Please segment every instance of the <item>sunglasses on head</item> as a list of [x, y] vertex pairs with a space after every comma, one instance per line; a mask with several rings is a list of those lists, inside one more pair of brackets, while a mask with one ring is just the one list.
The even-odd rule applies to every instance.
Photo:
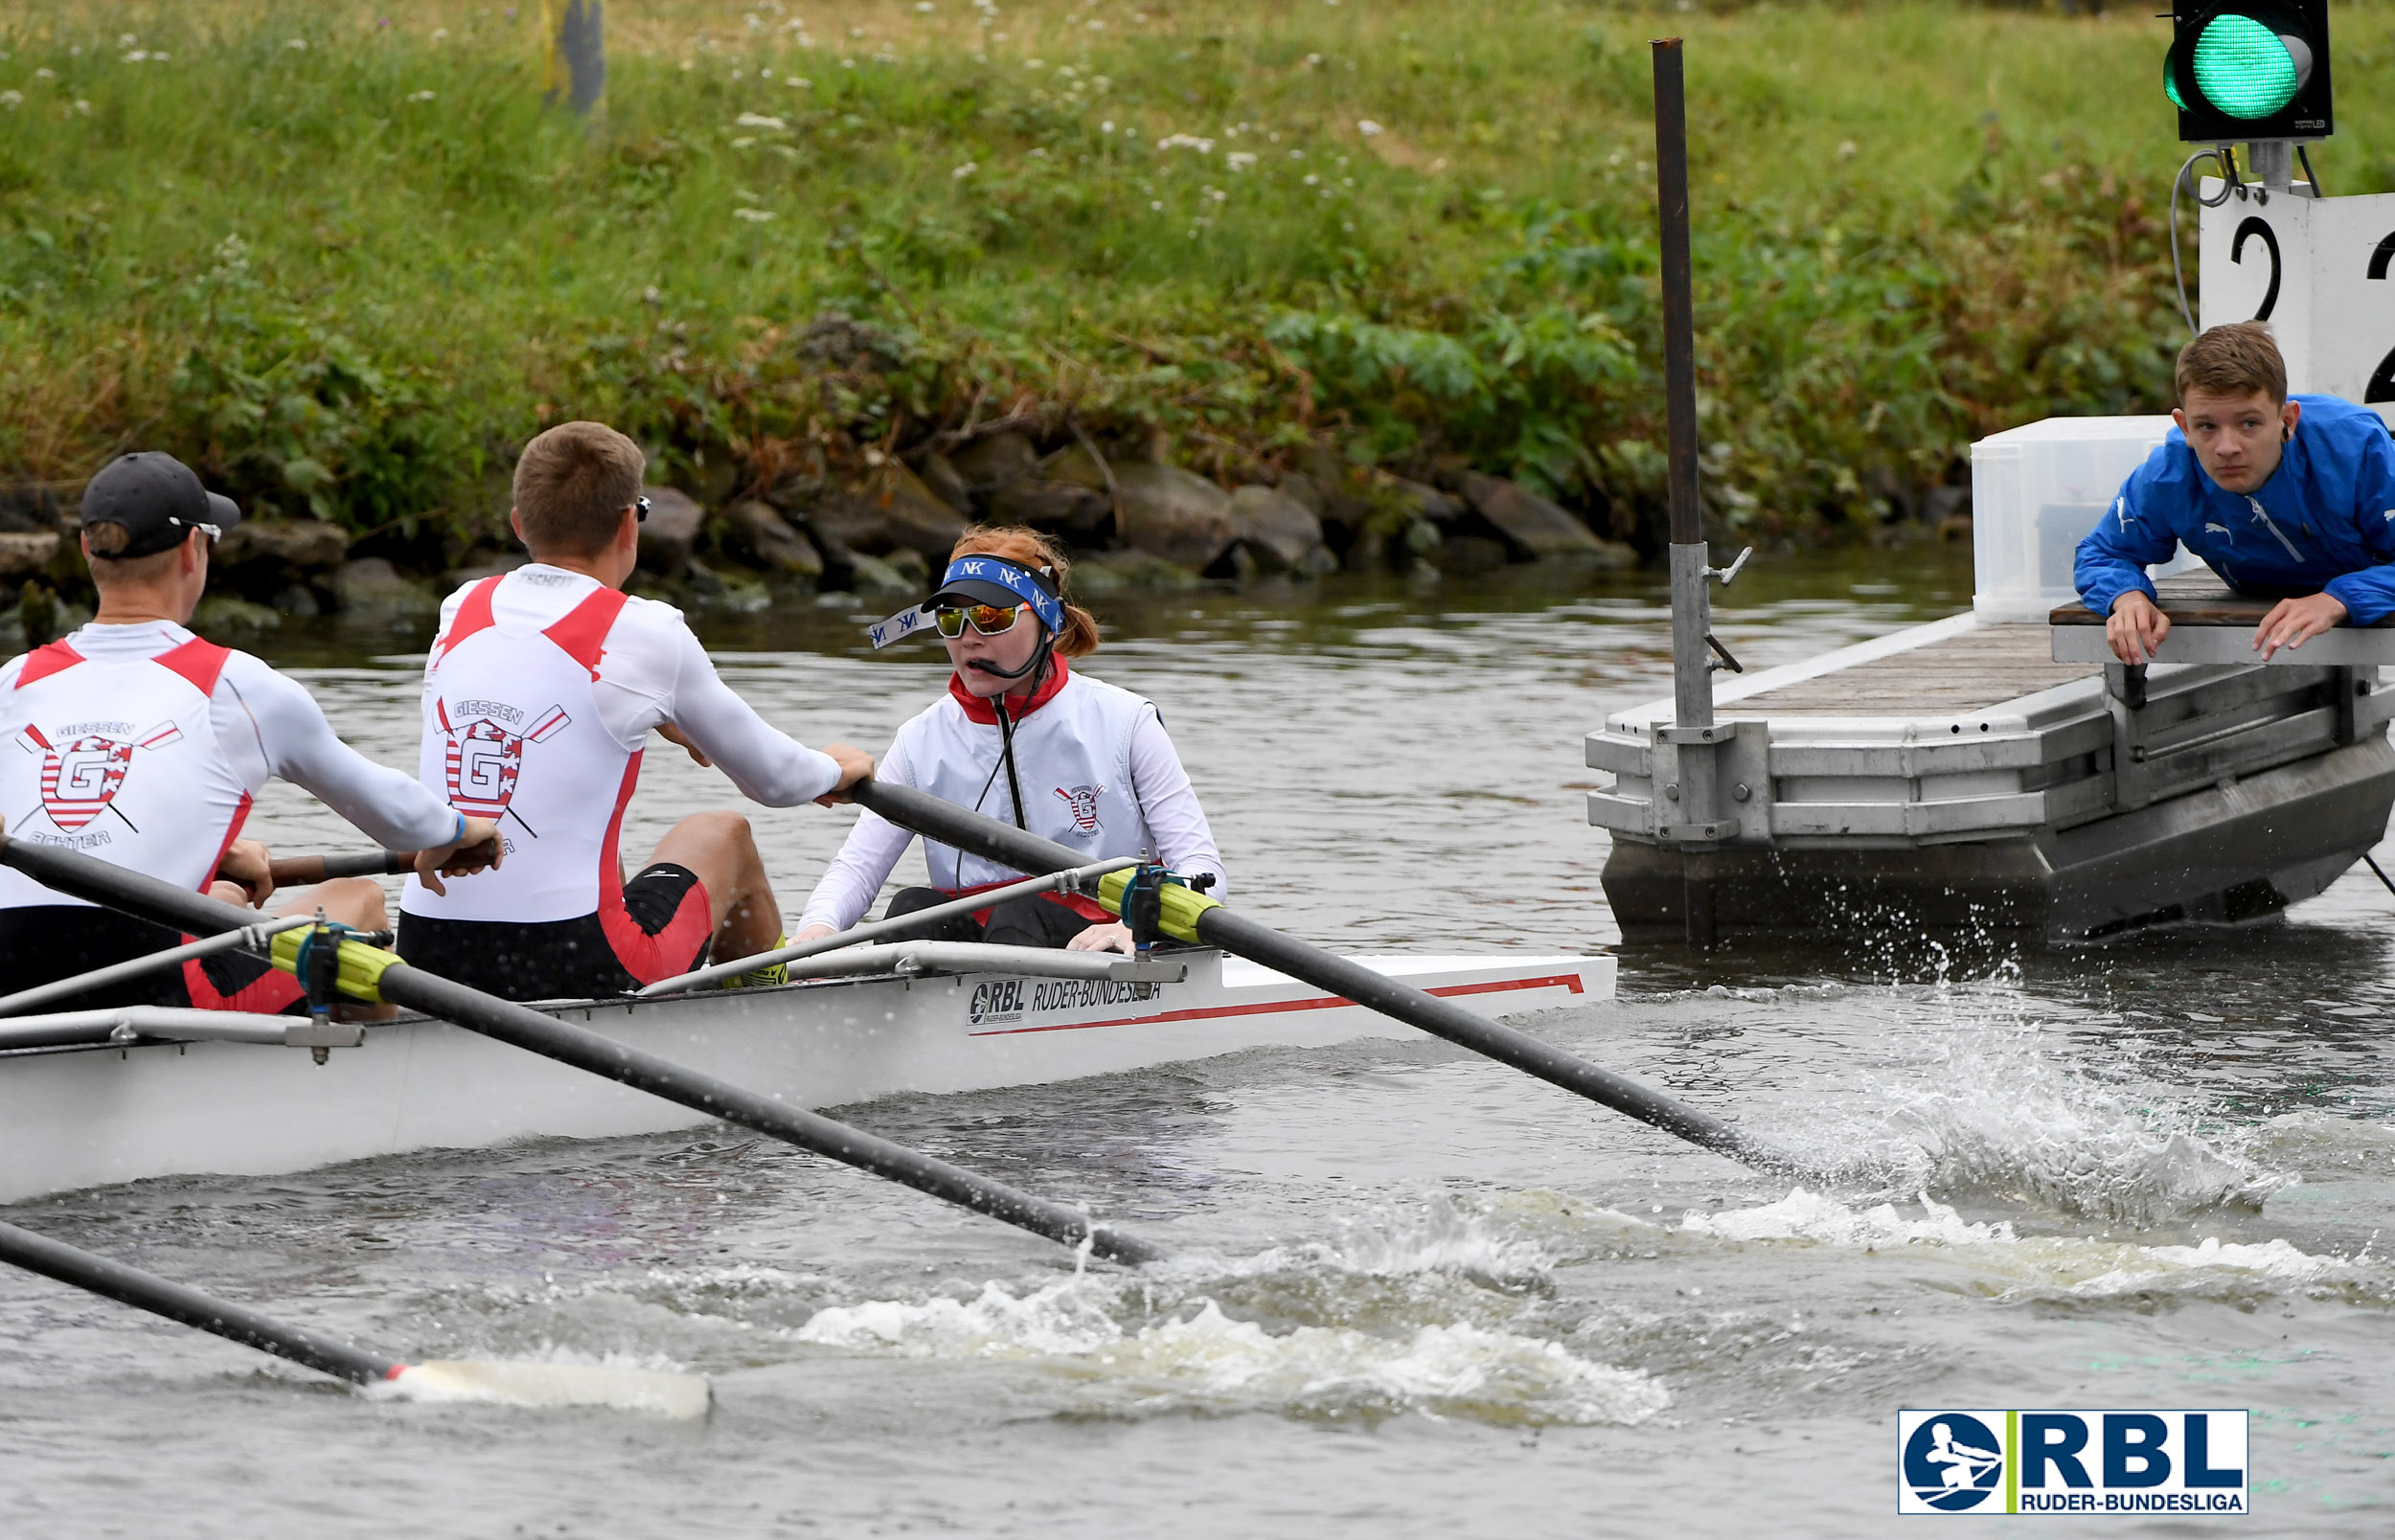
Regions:
[[961, 637], [969, 620], [977, 632], [986, 636], [996, 636], [1012, 630], [1028, 605], [1001, 606], [982, 604], [962, 608], [943, 608], [934, 613], [934, 622], [941, 636], [951, 639]]

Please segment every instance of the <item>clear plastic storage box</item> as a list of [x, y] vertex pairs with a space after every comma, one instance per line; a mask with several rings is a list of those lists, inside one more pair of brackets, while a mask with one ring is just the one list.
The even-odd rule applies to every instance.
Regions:
[[[2123, 482], [2163, 439], [2173, 424], [2168, 415], [2109, 418], [2049, 419], [1992, 436], [1973, 444], [1973, 521], [1974, 555], [1974, 612], [1984, 622], [2042, 623], [2053, 608], [2076, 600], [2072, 575], [2076, 546], [2106, 512]], [[2198, 565], [2184, 553], [2171, 562], [2148, 570], [2158, 577]]]

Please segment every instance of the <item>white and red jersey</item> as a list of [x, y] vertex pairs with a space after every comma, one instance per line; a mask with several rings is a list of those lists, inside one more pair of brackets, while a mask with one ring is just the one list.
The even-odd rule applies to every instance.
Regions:
[[[303, 785], [375, 839], [399, 849], [442, 844], [456, 836], [458, 816], [403, 774], [374, 763], [340, 742], [305, 689], [254, 657], [204, 641], [179, 625], [160, 621], [131, 624], [93, 624], [0, 666], [0, 808], [10, 837], [67, 848], [195, 890], [205, 891], [227, 846], [240, 835], [257, 792], [275, 775]], [[85, 903], [40, 886], [12, 870], [0, 870], [0, 908]]]
[[[1009, 697], [1015, 768], [1019, 775], [1024, 827], [1031, 832], [1083, 853], [1083, 862], [1147, 853], [1182, 873], [1214, 872], [1217, 896], [1226, 890], [1226, 874], [1207, 820], [1152, 703], [1128, 691], [1073, 670], [1057, 655], [1052, 673], [1026, 701]], [[948, 694], [901, 726], [876, 774], [878, 779], [910, 785], [1003, 822], [1015, 823], [1014, 794], [1002, 758], [1004, 742], [992, 702], [969, 694], [952, 675]], [[805, 907], [798, 928], [820, 923], [844, 930], [863, 916], [913, 837], [910, 832], [865, 811]], [[924, 849], [931, 887], [964, 893], [1019, 878], [1022, 872], [928, 840]], [[1092, 918], [1110, 917], [1085, 899], [1070, 904]]]
[[723, 684], [677, 609], [625, 595], [585, 575], [536, 563], [462, 588], [445, 604], [424, 675], [419, 776], [424, 785], [463, 812], [498, 821], [507, 846], [502, 867], [448, 880], [442, 895], [411, 877], [400, 900], [403, 913], [429, 918], [536, 923], [612, 914], [621, 908], [620, 833], [650, 730], [673, 724], [754, 800], [775, 806], [807, 802], [837, 785], [837, 764], [770, 727]]

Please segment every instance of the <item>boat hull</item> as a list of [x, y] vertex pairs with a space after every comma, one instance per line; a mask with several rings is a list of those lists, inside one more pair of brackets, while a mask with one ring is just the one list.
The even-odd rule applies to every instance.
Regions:
[[[175, 1173], [270, 1174], [431, 1148], [483, 1146], [534, 1138], [608, 1138], [700, 1126], [710, 1120], [689, 1109], [440, 1022], [417, 1019], [369, 1026], [362, 1047], [331, 1051], [321, 1065], [307, 1051], [207, 1042], [0, 1054], [0, 1202]], [[812, 1108], [855, 1104], [901, 1093], [955, 1093], [1054, 1082], [1266, 1047], [1324, 1046], [1365, 1036], [1416, 1037], [1415, 1030], [1256, 965], [1198, 950], [1183, 984], [1145, 985], [985, 974], [839, 980], [663, 1000], [545, 1007], [553, 1015], [686, 1066]], [[1493, 957], [1366, 959], [1380, 970], [1492, 1016], [1611, 997], [1612, 958]]]

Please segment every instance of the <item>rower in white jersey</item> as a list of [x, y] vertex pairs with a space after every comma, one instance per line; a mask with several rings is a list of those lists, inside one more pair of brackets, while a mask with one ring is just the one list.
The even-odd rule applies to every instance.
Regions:
[[709, 956], [752, 956], [781, 943], [781, 915], [745, 818], [730, 811], [692, 814], [668, 832], [637, 875], [624, 877], [617, 843], [651, 729], [722, 770], [750, 800], [779, 807], [827, 798], [873, 773], [873, 759], [844, 743], [817, 753], [770, 726], [724, 684], [676, 608], [620, 592], [636, 566], [645, 459], [629, 439], [597, 422], [576, 421], [551, 428], [528, 443], [513, 476], [513, 525], [533, 562], [463, 588], [445, 601], [424, 675], [420, 779], [453, 806], [500, 823], [508, 858], [501, 867], [439, 890], [412, 880], [402, 895], [397, 950], [413, 964], [513, 1000], [608, 997], [697, 966]]
[[[1078, 851], [1088, 861], [1145, 854], [1185, 875], [1211, 874], [1219, 896], [1228, 880], [1208, 822], [1154, 705], [1128, 691], [1071, 669], [1068, 660], [1093, 652], [1100, 642], [1094, 618], [1065, 598], [1070, 563], [1047, 537], [1025, 528], [985, 528], [969, 532], [955, 545], [940, 589], [924, 604], [873, 627], [876, 645], [937, 628], [954, 668], [946, 695], [902, 726], [876, 774], [1018, 826]], [[1087, 897], [1051, 894], [1006, 902], [926, 929], [934, 939], [1131, 952], [1130, 931]], [[915, 836], [867, 810], [807, 902], [797, 938], [803, 940], [847, 929], [862, 917]], [[902, 889], [887, 906], [891, 918], [1020, 878], [1021, 872], [926, 840], [927, 886]]]
[[[81, 504], [82, 546], [100, 600], [94, 622], [0, 667], [0, 814], [11, 839], [65, 847], [237, 903], [262, 903], [274, 889], [264, 847], [240, 837], [257, 793], [275, 775], [303, 786], [385, 847], [414, 850], [430, 882], [480, 864], [459, 850], [489, 846], [497, 831], [489, 822], [458, 813], [402, 773], [373, 763], [338, 740], [307, 690], [252, 656], [200, 639], [185, 627], [206, 586], [212, 544], [241, 516], [231, 500], [205, 490], [194, 472], [164, 453], [137, 452], [113, 461], [89, 483]], [[174, 946], [186, 937], [39, 886], [14, 870], [0, 870], [0, 992], [11, 992]], [[62, 1009], [143, 1004], [272, 1012], [301, 1005], [300, 981], [246, 955], [225, 952], [59, 1003]], [[282, 913], [314, 913], [365, 931], [386, 925], [381, 889], [363, 878], [325, 883]]]

